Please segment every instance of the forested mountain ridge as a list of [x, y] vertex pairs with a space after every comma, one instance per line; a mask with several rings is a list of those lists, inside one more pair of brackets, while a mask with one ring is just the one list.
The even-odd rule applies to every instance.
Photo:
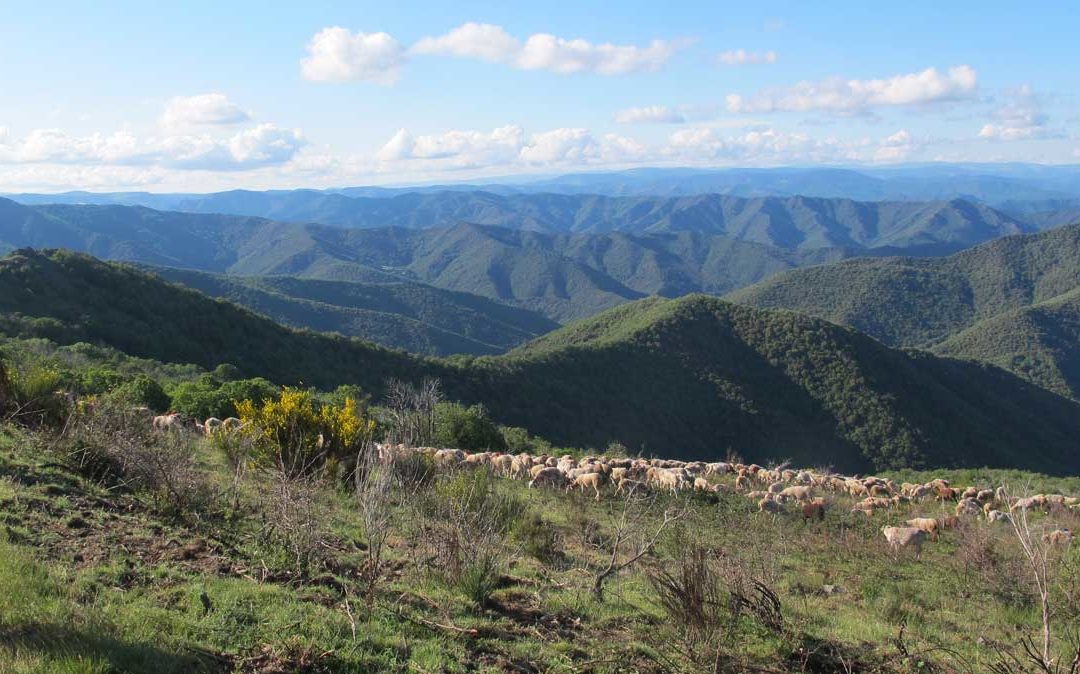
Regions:
[[419, 358], [354, 340], [289, 329], [226, 302], [213, 300], [129, 267], [66, 252], [20, 251], [0, 261], [0, 326], [10, 335], [45, 337], [63, 343], [86, 341], [108, 344], [133, 355], [211, 367], [228, 361], [249, 376], [263, 376], [280, 383], [329, 387], [353, 382], [378, 395], [389, 378], [439, 377], [453, 399], [484, 403], [498, 422], [522, 426], [562, 444], [601, 447], [615, 440], [651, 454], [722, 458], [730, 448], [751, 460], [797, 459], [803, 465], [832, 465], [848, 469], [908, 465], [978, 465], [1023, 466], [1053, 472], [1077, 471], [1074, 439], [1080, 431], [1080, 405], [993, 367], [894, 350], [852, 330], [794, 313], [755, 310], [696, 294], [675, 301], [653, 298], [625, 305], [563, 329], [505, 356], [444, 360]]

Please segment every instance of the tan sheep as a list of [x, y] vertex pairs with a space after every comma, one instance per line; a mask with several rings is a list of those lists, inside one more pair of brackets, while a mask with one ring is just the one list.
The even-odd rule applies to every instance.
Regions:
[[1011, 521], [1011, 517], [1008, 513], [995, 509], [991, 509], [986, 512], [986, 520], [991, 523], [1002, 522], [1006, 523]]
[[937, 540], [939, 533], [939, 529], [937, 520], [933, 518], [926, 518], [918, 517], [907, 520], [906, 524], [910, 527], [919, 529], [925, 532], [930, 539]]
[[1043, 539], [1051, 545], [1064, 547], [1069, 545], [1071, 543], [1073, 536], [1072, 532], [1068, 529], [1058, 529], [1044, 535]]
[[921, 555], [922, 546], [928, 536], [925, 531], [921, 529], [913, 527], [901, 527], [883, 526], [881, 531], [892, 548], [894, 553], [898, 553], [901, 548], [912, 547], [915, 552], [915, 560], [920, 559]]
[[779, 514], [783, 509], [782, 504], [772, 498], [767, 496], [767, 497], [761, 499], [758, 503], [759, 512], [765, 512], [773, 514]]
[[541, 469], [536, 473], [528, 484], [529, 488], [546, 485], [557, 487], [561, 487], [565, 486], [567, 479], [563, 472], [557, 468], [545, 467], [541, 467]]
[[576, 487], [580, 489], [583, 493], [588, 486], [595, 491], [595, 500], [599, 503], [601, 495], [600, 489], [606, 482], [606, 476], [602, 473], [594, 472], [577, 476], [570, 482], [566, 488], [567, 492]]

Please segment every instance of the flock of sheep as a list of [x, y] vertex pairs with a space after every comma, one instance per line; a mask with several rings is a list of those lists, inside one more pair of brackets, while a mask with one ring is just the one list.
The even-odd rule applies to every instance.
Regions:
[[[881, 511], [893, 513], [905, 505], [928, 501], [941, 503], [941, 517], [915, 517], [906, 520], [902, 526], [882, 526], [882, 534], [894, 551], [912, 547], [917, 560], [927, 539], [936, 540], [941, 530], [953, 527], [963, 518], [983, 518], [989, 523], [1009, 523], [1016, 511], [1067, 509], [1080, 515], [1080, 498], [1058, 494], [1042, 494], [1012, 499], [1003, 488], [954, 487], [949, 480], [938, 478], [921, 485], [872, 476], [860, 478], [808, 470], [770, 469], [754, 464], [589, 456], [579, 459], [569, 455], [557, 456], [487, 452], [470, 453], [463, 450], [376, 444], [379, 460], [383, 461], [412, 452], [427, 454], [438, 468], [451, 469], [467, 467], [484, 468], [508, 479], [528, 480], [528, 488], [550, 487], [592, 493], [598, 502], [608, 490], [615, 496], [641, 495], [656, 491], [677, 493], [686, 490], [717, 493], [738, 493], [755, 502], [760, 513], [781, 514], [793, 503], [804, 521], [824, 520], [826, 510], [836, 504], [836, 496], [845, 495], [857, 499], [850, 511], [870, 517]], [[208, 436], [220, 431], [234, 431], [242, 427], [239, 418], [208, 419], [194, 428]], [[184, 423], [180, 415], [174, 414], [153, 417], [153, 428], [163, 430], [180, 427]], [[1065, 527], [1048, 532], [1044, 538], [1050, 545], [1069, 545], [1074, 535]], [[722, 477], [733, 477], [733, 485], [718, 481]], [[944, 510], [945, 504], [954, 504], [950, 515]]]
[[[952, 513], [935, 518], [917, 517], [906, 520], [902, 526], [882, 526], [882, 533], [892, 549], [912, 548], [917, 559], [927, 538], [935, 540], [942, 529], [954, 527], [961, 518], [984, 518], [988, 523], [1009, 522], [1016, 510], [1070, 510], [1080, 515], [1080, 498], [1058, 494], [1042, 494], [1021, 498], [1010, 498], [1004, 488], [982, 489], [973, 486], [960, 489], [941, 477], [923, 484], [901, 483], [878, 477], [859, 478], [807, 470], [773, 469], [731, 462], [691, 462], [663, 459], [555, 456], [488, 452], [470, 453], [460, 450], [379, 445], [380, 456], [385, 460], [397, 453], [416, 451], [430, 454], [438, 467], [483, 467], [510, 479], [528, 480], [528, 487], [548, 487], [592, 493], [598, 502], [609, 489], [615, 496], [662, 491], [677, 493], [684, 490], [720, 493], [738, 493], [753, 501], [762, 513], [781, 514], [793, 503], [804, 521], [824, 519], [826, 510], [835, 504], [835, 496], [844, 495], [859, 499], [850, 510], [871, 518], [878, 511], [895, 512], [906, 504], [931, 501], [952, 505]], [[1055, 545], [1069, 545], [1073, 535], [1069, 529], [1059, 528], [1045, 534], [1046, 541]], [[723, 476], [734, 477], [733, 485], [716, 481]]]

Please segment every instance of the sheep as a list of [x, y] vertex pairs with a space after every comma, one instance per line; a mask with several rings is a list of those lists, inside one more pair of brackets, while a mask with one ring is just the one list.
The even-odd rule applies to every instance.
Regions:
[[794, 486], [785, 488], [779, 492], [779, 496], [786, 499], [789, 498], [801, 501], [808, 501], [812, 496], [811, 488], [807, 486]]
[[241, 430], [244, 425], [240, 419], [235, 417], [228, 417], [222, 421], [223, 430], [231, 432]]
[[507, 454], [501, 454], [491, 459], [491, 465], [494, 472], [499, 475], [508, 477], [512, 476], [513, 464], [516, 458]]
[[1043, 536], [1043, 540], [1051, 545], [1064, 547], [1067, 546], [1072, 542], [1073, 535], [1070, 529], [1057, 529]]
[[920, 560], [922, 547], [927, 537], [926, 532], [922, 529], [914, 527], [903, 527], [883, 526], [881, 530], [886, 539], [893, 550], [894, 554], [898, 553], [900, 548], [909, 547], [913, 547], [915, 552], [915, 559]]
[[982, 510], [978, 502], [973, 498], [964, 498], [958, 502], [955, 508], [955, 512], [956, 516], [969, 515], [977, 516], [981, 514]]
[[155, 416], [152, 421], [152, 425], [155, 430], [164, 431], [182, 428], [182, 419], [179, 413], [174, 412], [164, 415]]
[[223, 421], [220, 419], [215, 417], [211, 417], [206, 419], [202, 426], [203, 432], [206, 436], [211, 436], [223, 428]]
[[566, 476], [558, 468], [542, 467], [533, 477], [528, 484], [529, 488], [545, 485], [546, 484], [555, 487], [563, 487], [567, 482]]
[[986, 518], [989, 523], [1002, 522], [1010, 522], [1011, 518], [1009, 514], [999, 510], [991, 509], [986, 512]]
[[937, 540], [939, 533], [939, 529], [937, 520], [933, 518], [926, 518], [918, 517], [907, 520], [906, 524], [910, 527], [919, 529], [923, 531], [933, 540]]
[[699, 491], [703, 491], [710, 492], [714, 491], [712, 485], [708, 481], [708, 480], [702, 477], [697, 477], [694, 479], [693, 486], [694, 490]]
[[583, 493], [587, 487], [591, 487], [595, 492], [595, 500], [599, 503], [601, 495], [600, 488], [605, 482], [605, 477], [604, 473], [594, 472], [577, 476], [567, 485], [566, 490], [568, 492], [577, 486]]
[[989, 489], [984, 489], [978, 491], [975, 497], [979, 502], [987, 503], [995, 501], [993, 490]]
[[802, 515], [804, 523], [812, 519], [816, 519], [819, 521], [823, 521], [825, 517], [825, 512], [827, 504], [824, 498], [817, 497], [802, 505]]
[[625, 493], [628, 495], [639, 494], [649, 494], [649, 487], [643, 482], [625, 477], [617, 480], [615, 494], [618, 495]]
[[773, 514], [779, 514], [783, 509], [782, 504], [769, 496], [764, 497], [758, 503], [759, 512], [765, 512]]

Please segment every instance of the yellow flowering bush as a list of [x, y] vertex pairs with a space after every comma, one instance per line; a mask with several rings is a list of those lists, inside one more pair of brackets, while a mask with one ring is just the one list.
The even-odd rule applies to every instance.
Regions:
[[311, 475], [321, 470], [329, 463], [339, 464], [355, 458], [367, 445], [375, 430], [375, 424], [353, 398], [347, 398], [339, 405], [319, 403], [312, 392], [286, 386], [278, 399], [265, 401], [260, 405], [248, 400], [237, 403], [236, 408], [244, 430], [252, 441], [255, 461], [264, 465], [272, 465], [290, 476]]

